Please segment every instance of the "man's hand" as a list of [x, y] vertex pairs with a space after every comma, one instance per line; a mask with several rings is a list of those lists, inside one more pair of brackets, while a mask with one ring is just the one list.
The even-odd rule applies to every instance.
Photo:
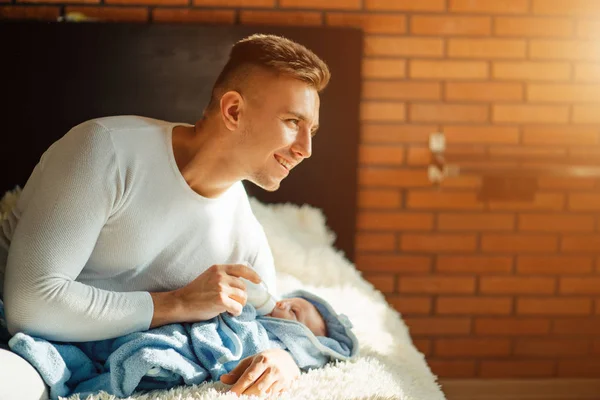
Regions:
[[228, 312], [235, 316], [239, 316], [247, 300], [246, 287], [244, 283], [240, 278], [244, 278], [257, 284], [261, 282], [260, 276], [251, 268], [245, 265], [237, 264], [228, 265], [213, 265], [186, 286], [170, 292], [150, 292], [154, 302], [154, 313], [150, 328], [172, 323], [196, 322], [208, 320], [224, 312]]
[[282, 349], [270, 349], [244, 359], [229, 373], [221, 376], [221, 382], [229, 385], [234, 384], [229, 390], [239, 395], [243, 394], [248, 395], [278, 394], [285, 390], [289, 389], [293, 381], [300, 375], [300, 371], [290, 354]]

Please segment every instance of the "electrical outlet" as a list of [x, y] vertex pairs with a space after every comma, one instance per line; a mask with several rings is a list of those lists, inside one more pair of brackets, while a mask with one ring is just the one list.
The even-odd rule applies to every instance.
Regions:
[[437, 132], [435, 133], [431, 133], [429, 139], [429, 147], [432, 153], [443, 153], [445, 150], [445, 137], [444, 133]]

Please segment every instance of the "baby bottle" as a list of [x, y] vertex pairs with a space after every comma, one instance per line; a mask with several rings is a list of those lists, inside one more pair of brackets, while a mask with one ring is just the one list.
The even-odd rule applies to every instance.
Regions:
[[247, 296], [247, 302], [255, 307], [257, 315], [262, 316], [271, 313], [274, 308], [276, 304], [276, 300], [268, 291], [266, 284], [262, 281], [258, 284], [249, 281], [244, 278], [242, 278], [246, 286]]

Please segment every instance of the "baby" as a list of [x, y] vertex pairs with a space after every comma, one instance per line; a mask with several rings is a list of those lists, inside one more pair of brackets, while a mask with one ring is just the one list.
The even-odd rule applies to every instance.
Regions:
[[305, 299], [299, 297], [295, 297], [278, 301], [272, 311], [264, 316], [297, 321], [308, 327], [315, 336], [327, 336], [326, 324], [324, 318], [315, 306]]
[[[102, 341], [75, 343], [54, 343], [20, 333], [16, 334], [9, 342], [11, 349], [35, 366], [49, 386], [52, 400], [79, 393], [82, 398], [101, 391], [120, 397], [126, 397], [138, 390], [166, 389], [183, 384], [200, 384], [206, 381], [219, 381], [221, 376], [230, 372], [245, 358], [271, 348], [281, 348], [288, 352], [302, 371], [321, 367], [332, 360], [349, 360], [358, 354], [358, 341], [351, 329], [352, 325], [345, 315], [336, 313], [326, 300], [302, 289], [284, 295], [280, 301], [269, 295], [269, 301], [256, 307], [248, 301], [238, 317], [225, 312], [209, 320], [195, 323], [171, 324]], [[61, 360], [57, 365], [51, 360]]]

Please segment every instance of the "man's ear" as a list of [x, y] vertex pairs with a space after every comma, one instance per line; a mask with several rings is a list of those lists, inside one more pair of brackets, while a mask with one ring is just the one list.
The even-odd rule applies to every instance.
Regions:
[[239, 92], [235, 91], [228, 91], [221, 97], [220, 104], [220, 113], [224, 123], [228, 130], [232, 131], [236, 130], [239, 126], [241, 113], [244, 105], [244, 100]]

